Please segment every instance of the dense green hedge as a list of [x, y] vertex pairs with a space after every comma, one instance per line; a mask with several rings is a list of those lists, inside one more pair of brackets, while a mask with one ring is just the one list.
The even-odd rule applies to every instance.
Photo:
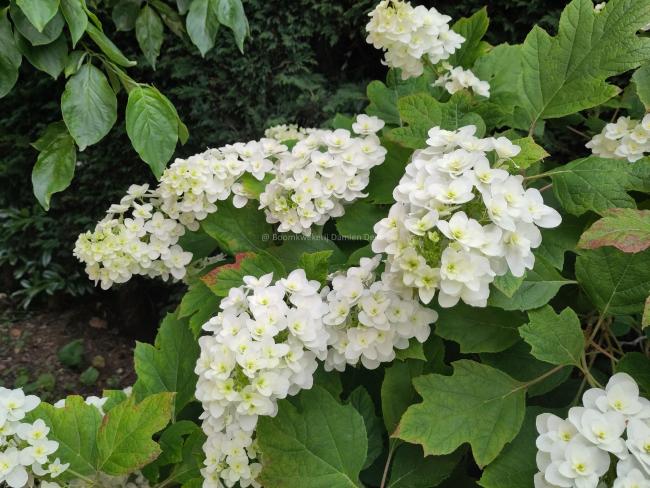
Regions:
[[[375, 4], [376, 0], [292, 0], [249, 0], [244, 3], [251, 27], [251, 38], [247, 43], [245, 56], [240, 55], [231, 36], [220, 36], [216, 47], [203, 60], [192, 46], [186, 46], [170, 35], [165, 40], [156, 72], [144, 67], [136, 77], [154, 84], [172, 99], [190, 130], [190, 141], [178, 151], [178, 156], [186, 156], [210, 146], [258, 137], [265, 127], [275, 123], [296, 122], [304, 126], [321, 125], [338, 112], [357, 112], [366, 104], [362, 86], [370, 79], [383, 77], [379, 53], [365, 43], [366, 12]], [[80, 154], [77, 172], [71, 188], [54, 197], [52, 208], [47, 215], [37, 206], [30, 188], [30, 173], [37, 154], [29, 145], [49, 122], [59, 115], [57, 104], [64, 80], [54, 81], [24, 65], [15, 90], [0, 102], [0, 276], [0, 291], [18, 291], [23, 299], [55, 292], [77, 295], [91, 291], [90, 286], [71, 254], [76, 235], [97, 220], [110, 202], [121, 195], [130, 182], [150, 180], [150, 171], [138, 158], [128, 142], [123, 126], [114, 131], [104, 140]], [[565, 1], [506, 0], [488, 7], [492, 25], [489, 42], [520, 42], [534, 21], [552, 31]], [[456, 18], [469, 15], [482, 5], [478, 0], [449, 1], [422, 2]], [[136, 57], [139, 53], [134, 36], [130, 33], [114, 33], [113, 38], [128, 55]]]

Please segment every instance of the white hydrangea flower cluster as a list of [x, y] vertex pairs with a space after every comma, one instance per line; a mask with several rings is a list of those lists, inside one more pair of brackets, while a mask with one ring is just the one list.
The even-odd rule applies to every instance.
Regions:
[[167, 280], [170, 275], [180, 278], [184, 275], [185, 269], [191, 258], [191, 254], [185, 253], [177, 243], [180, 236], [184, 234], [185, 228], [181, 223], [167, 216], [156, 207], [152, 198], [154, 193], [149, 191], [148, 185], [132, 185], [119, 203], [111, 206], [106, 217], [98, 223], [93, 231], [89, 231], [79, 236], [74, 249], [74, 255], [87, 266], [85, 270], [90, 279], [101, 283], [102, 289], [108, 289], [115, 283], [126, 283], [133, 275], [160, 276]]
[[295, 145], [290, 152], [280, 155], [275, 170], [275, 178], [268, 183], [260, 196], [260, 209], [264, 209], [269, 223], [279, 223], [278, 231], [310, 235], [312, 225], [324, 225], [331, 217], [338, 217], [344, 214], [343, 203], [348, 203], [365, 196], [363, 192], [369, 181], [370, 169], [384, 162], [386, 151], [376, 134], [385, 125], [381, 119], [359, 114], [352, 128], [356, 136], [346, 129], [329, 130], [315, 130]]
[[[586, 391], [583, 396], [583, 406], [570, 408], [567, 420], [551, 414], [543, 414], [537, 417], [537, 429], [539, 434], [536, 443], [538, 449], [537, 462], [539, 471], [534, 478], [535, 488], [600, 488], [601, 484], [615, 488], [650, 488], [650, 401], [640, 396], [638, 384], [626, 373], [619, 373], [611, 377], [605, 389], [596, 388]], [[616, 480], [608, 479], [612, 462], [616, 463]]]
[[328, 308], [319, 293], [319, 282], [307, 280], [304, 270], [298, 269], [273, 284], [272, 273], [258, 278], [250, 276], [244, 278], [245, 285], [230, 289], [228, 296], [221, 301], [219, 314], [204, 324], [203, 329], [211, 334], [199, 338], [201, 353], [195, 371], [199, 377], [195, 396], [204, 406], [203, 428], [208, 437], [204, 447], [206, 459], [202, 472], [205, 479], [204, 487], [241, 486], [260, 486], [255, 480], [260, 470], [254, 438], [258, 415], [273, 416], [277, 413], [277, 400], [312, 386], [318, 358], [325, 359], [328, 340], [328, 334], [321, 319]]
[[635, 120], [628, 117], [621, 117], [614, 123], [607, 124], [601, 133], [594, 136], [585, 146], [591, 150], [593, 154], [604, 158], [625, 159], [632, 163], [644, 157], [650, 150], [650, 114], [646, 114], [641, 121]]
[[34, 483], [35, 477], [55, 478], [68, 468], [69, 464], [62, 464], [59, 458], [51, 459], [59, 446], [58, 442], [48, 439], [49, 428], [42, 419], [37, 419], [32, 423], [24, 421], [26, 414], [36, 408], [40, 403], [40, 399], [33, 395], [25, 395], [22, 389], [11, 390], [0, 386], [0, 485], [5, 484], [12, 488], [20, 488]]
[[245, 173], [250, 173], [260, 181], [274, 167], [270, 157], [287, 150], [286, 146], [273, 139], [263, 139], [209, 150], [185, 159], [177, 159], [164, 173], [156, 190], [150, 190], [148, 185], [132, 185], [119, 203], [111, 206], [105, 219], [99, 222], [94, 231], [80, 235], [76, 243], [74, 253], [76, 257], [86, 264], [86, 271], [90, 279], [101, 282], [102, 288], [107, 289], [114, 283], [125, 283], [134, 275], [181, 279], [185, 276], [187, 265], [191, 262], [192, 254], [183, 250], [178, 241], [187, 229], [197, 231], [200, 221], [217, 210], [216, 202], [230, 197], [236, 181]]
[[384, 51], [384, 59], [383, 63], [392, 68], [400, 68], [403, 79], [420, 76], [424, 70], [423, 58], [434, 64], [446, 59], [458, 49], [465, 40], [464, 37], [450, 29], [449, 24], [451, 17], [441, 14], [434, 8], [427, 9], [423, 6], [414, 7], [408, 2], [401, 0], [382, 0], [369, 15], [371, 19], [366, 27], [368, 33], [367, 42]]
[[442, 63], [445, 71], [433, 84], [435, 86], [443, 86], [448, 93], [453, 94], [464, 89], [471, 90], [474, 94], [488, 98], [490, 95], [490, 86], [488, 82], [480, 80], [471, 70], [460, 67], [454, 67], [447, 63]]
[[482, 139], [475, 136], [476, 127], [469, 125], [452, 132], [435, 127], [429, 131], [428, 147], [415, 152], [393, 194], [396, 201], [388, 215], [374, 226], [376, 237], [372, 243], [373, 252], [388, 254], [387, 270], [399, 274], [404, 285], [418, 288], [420, 299], [428, 304], [438, 289], [438, 302], [444, 307], [452, 307], [460, 300], [472, 306], [485, 307], [489, 296], [489, 286], [496, 276], [505, 274], [508, 270], [518, 278], [534, 265], [533, 249], [541, 245], [541, 234], [538, 227], [549, 228], [561, 224], [560, 213], [544, 204], [541, 193], [535, 188], [524, 189], [522, 176], [508, 173], [505, 163], [520, 152], [520, 148], [504, 137]]
[[[157, 189], [150, 189], [148, 185], [132, 185], [120, 202], [110, 207], [105, 218], [96, 225], [95, 229], [79, 236], [73, 254], [86, 265], [86, 273], [106, 290], [116, 283], [125, 283], [135, 275], [180, 279], [184, 277], [193, 256], [177, 243], [187, 230], [198, 230], [200, 221], [217, 210], [217, 203], [232, 196], [235, 207], [242, 208], [252, 196], [240, 180], [246, 174], [261, 182], [270, 174], [276, 176], [266, 188], [263, 205], [270, 223], [281, 222], [280, 232], [308, 233], [308, 227], [315, 223], [322, 224], [332, 216], [344, 214], [342, 203], [364, 196], [362, 190], [368, 185], [369, 169], [383, 162], [386, 152], [375, 133], [385, 125], [379, 118], [360, 115], [353, 126], [358, 138], [343, 130], [333, 131], [287, 127], [271, 129], [270, 137], [209, 150], [185, 159], [178, 159], [164, 172]], [[302, 139], [291, 151], [277, 139], [301, 135]]]
[[414, 295], [413, 290], [391, 280], [387, 273], [382, 274], [381, 280], [376, 281], [376, 270], [380, 263], [381, 255], [370, 258], [362, 258], [358, 267], [351, 267], [345, 272], [339, 272], [331, 278], [331, 290], [326, 286], [328, 312], [323, 319], [330, 334], [328, 354], [324, 365], [326, 371], [336, 370], [343, 371], [347, 364], [356, 365], [360, 362], [365, 368], [375, 369], [383, 362], [392, 361], [395, 357], [395, 349], [406, 349], [409, 345], [409, 340], [413, 338], [422, 343], [427, 339], [430, 333], [430, 326], [437, 318], [438, 314], [433, 310], [422, 306]]

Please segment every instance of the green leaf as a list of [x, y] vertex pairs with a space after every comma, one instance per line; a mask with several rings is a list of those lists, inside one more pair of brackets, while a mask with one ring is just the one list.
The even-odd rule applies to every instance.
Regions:
[[650, 249], [636, 254], [624, 253], [616, 249], [607, 247], [589, 251], [584, 251], [578, 257], [576, 263], [576, 278], [592, 302], [603, 315], [608, 314], [620, 315], [642, 313], [644, 308], [644, 303], [650, 289]]
[[210, 289], [206, 284], [199, 280], [192, 284], [181, 300], [178, 317], [181, 318], [189, 317], [189, 326], [195, 338], [199, 337], [202, 327], [210, 318], [216, 314], [220, 300]]
[[365, 111], [370, 115], [377, 116], [386, 122], [386, 124], [396, 125], [400, 125], [401, 121], [396, 105], [397, 101], [397, 94], [392, 91], [381, 81], [375, 80], [369, 83], [366, 90], [367, 97], [370, 101], [370, 104]]
[[112, 14], [112, 19], [118, 31], [129, 31], [135, 29], [135, 22], [138, 16], [140, 9], [140, 2], [137, 0], [121, 0], [113, 7]]
[[188, 11], [190, 7], [193, 0], [176, 0], [178, 10], [181, 15], [185, 15]]
[[39, 32], [42, 32], [47, 24], [57, 13], [59, 6], [59, 0], [15, 0], [17, 5], [18, 5], [29, 21]]
[[382, 139], [380, 144], [388, 150], [383, 164], [373, 167], [370, 171], [369, 185], [365, 188], [368, 195], [368, 200], [376, 204], [394, 204], [393, 191], [404, 174], [405, 167], [409, 160], [412, 153], [412, 149], [406, 148], [386, 139]]
[[425, 362], [414, 360], [407, 360], [405, 361], [396, 361], [390, 367], [386, 368], [383, 382], [381, 388], [382, 411], [385, 425], [389, 434], [395, 432], [403, 413], [417, 398], [417, 394], [412, 384], [413, 378], [421, 376]]
[[579, 320], [575, 312], [569, 308], [564, 309], [560, 314], [556, 314], [552, 307], [547, 306], [528, 312], [529, 323], [520, 328], [520, 335], [531, 347], [531, 354], [540, 360], [557, 365], [572, 365], [580, 367], [581, 359], [585, 346], [585, 341]]
[[[536, 379], [550, 372], [554, 367], [545, 362], [536, 359], [531, 353], [531, 348], [525, 341], [520, 340], [512, 347], [504, 351], [497, 353], [487, 353], [481, 354], [481, 362], [498, 369], [504, 372], [519, 381], [528, 382]], [[529, 397], [543, 395], [553, 390], [567, 380], [571, 373], [573, 368], [569, 366], [556, 372], [545, 379], [535, 383], [529, 387], [527, 393]]]
[[485, 48], [485, 44], [480, 42], [487, 31], [489, 25], [489, 21], [486, 8], [484, 7], [468, 18], [460, 18], [452, 27], [453, 30], [463, 36], [465, 39], [460, 48], [451, 55], [447, 61], [453, 66], [461, 66], [465, 68], [471, 68]]
[[377, 416], [374, 402], [366, 389], [362, 386], [359, 386], [348, 396], [347, 403], [353, 406], [362, 416], [367, 434], [368, 448], [367, 454], [363, 469], [368, 468], [381, 454], [383, 450], [383, 445], [384, 427], [381, 419]]
[[79, 70], [67, 83], [61, 99], [61, 108], [64, 120], [72, 136], [82, 152], [88, 146], [96, 143], [106, 135], [117, 120], [117, 99], [104, 74], [97, 68], [90, 64], [85, 64]]
[[583, 233], [577, 246], [584, 249], [595, 249], [606, 246], [611, 246], [628, 253], [635, 253], [646, 250], [650, 245], [650, 210], [640, 210], [620, 208], [613, 208], [602, 212], [603, 217]]
[[391, 69], [388, 73], [386, 85], [379, 81], [372, 81], [367, 88], [367, 96], [370, 102], [366, 110], [369, 115], [377, 116], [386, 122], [386, 124], [396, 126], [401, 125], [400, 115], [397, 109], [397, 102], [398, 98], [417, 93], [429, 93], [435, 77], [434, 73], [430, 70], [425, 70], [424, 74], [418, 77], [406, 80], [402, 80], [398, 70]]
[[650, 63], [646, 63], [635, 71], [635, 72], [632, 76], [632, 80], [636, 88], [636, 93], [646, 109], [650, 109]]
[[533, 269], [527, 271], [521, 284], [510, 298], [497, 289], [492, 288], [488, 303], [489, 305], [507, 310], [527, 310], [540, 307], [549, 302], [558, 292], [561, 287], [575, 282], [568, 280], [563, 277], [547, 262], [543, 258], [537, 257]]
[[184, 438], [200, 430], [200, 427], [192, 421], [182, 420], [168, 426], [162, 433], [160, 437], [159, 442], [162, 452], [156, 461], [156, 465], [161, 466], [179, 463], [183, 461], [183, 450]]
[[644, 329], [650, 326], [650, 296], [648, 296], [645, 301], [641, 324], [643, 330]]
[[217, 16], [217, 7], [220, 0], [193, 0], [190, 6], [186, 19], [186, 27], [188, 35], [203, 57], [209, 51], [213, 48], [220, 23]]
[[329, 260], [334, 251], [328, 250], [324, 251], [320, 251], [313, 253], [304, 253], [300, 256], [299, 263], [299, 267], [305, 270], [306, 275], [309, 280], [314, 280], [319, 281], [322, 285], [327, 280], [329, 265]]
[[[149, 395], [162, 392], [175, 392], [173, 418], [193, 398], [197, 379], [194, 369], [196, 361], [199, 356], [199, 346], [190, 328], [187, 320], [178, 319], [172, 314], [168, 314], [161, 323], [154, 346], [141, 342], [136, 343], [134, 360], [137, 379], [133, 389], [136, 399], [140, 400]], [[213, 312], [217, 312], [216, 307]]]
[[375, 236], [373, 228], [376, 223], [386, 216], [387, 209], [371, 204], [363, 200], [360, 200], [346, 207], [345, 214], [336, 220], [336, 227], [340, 234], [348, 239], [368, 241], [372, 241]]
[[19, 50], [28, 60], [36, 68], [48, 74], [55, 79], [61, 74], [67, 63], [68, 48], [64, 35], [61, 35], [57, 40], [47, 45], [31, 46], [17, 31], [14, 33], [16, 44]]
[[617, 94], [620, 89], [607, 83], [608, 78], [634, 68], [650, 58], [650, 39], [637, 36], [638, 31], [650, 22], [650, 7], [645, 0], [610, 0], [602, 11], [596, 12], [591, 0], [573, 0], [564, 10], [561, 17], [557, 36], [552, 37], [539, 27], [535, 26], [527, 37], [522, 48], [523, 62], [521, 102], [532, 126], [540, 119], [562, 117], [603, 103]]
[[95, 384], [98, 379], [100, 374], [98, 370], [91, 366], [84, 370], [79, 377], [80, 383], [87, 386], [91, 386]]
[[62, 15], [58, 13], [53, 17], [41, 31], [36, 29], [15, 2], [11, 2], [10, 7], [10, 14], [17, 31], [28, 40], [32, 46], [37, 46], [49, 44], [59, 38], [63, 30], [65, 23]]
[[354, 488], [362, 486], [359, 480], [359, 474], [364, 465], [367, 453], [367, 437], [363, 418], [352, 405], [341, 405], [324, 389], [316, 387], [302, 392], [298, 398], [300, 410], [286, 400], [280, 401], [277, 417], [260, 417], [257, 429], [257, 438], [262, 456], [263, 469], [258, 480], [267, 488], [277, 488], [289, 486], [298, 486], [302, 488], [331, 487], [343, 488], [347, 487]]
[[510, 161], [510, 163], [513, 167], [513, 169], [522, 170], [528, 168], [533, 164], [549, 156], [549, 155], [544, 149], [544, 148], [538, 145], [531, 136], [526, 137], [513, 140], [512, 142], [521, 148], [521, 152]]
[[561, 225], [553, 229], [542, 229], [542, 244], [535, 251], [535, 255], [542, 258], [556, 268], [561, 271], [564, 266], [564, 256], [567, 251], [574, 252], [581, 234], [584, 228], [584, 223], [580, 220], [570, 215], [563, 215]]
[[470, 112], [470, 98], [467, 94], [459, 93], [453, 95], [449, 101], [443, 104], [427, 93], [419, 93], [398, 98], [397, 105], [401, 119], [409, 124], [407, 127], [401, 127], [391, 130], [388, 134], [389, 138], [405, 147], [416, 149], [425, 147], [428, 136], [428, 131], [436, 125], [449, 130], [455, 130], [462, 126], [473, 124], [477, 126], [478, 136], [485, 132], [485, 125], [479, 115]]
[[245, 39], [249, 32], [249, 27], [248, 23], [241, 0], [219, 0], [217, 8], [217, 13], [218, 21], [232, 30], [237, 45], [242, 55], [244, 51], [243, 45]]
[[76, 368], [82, 365], [84, 353], [83, 339], [77, 339], [62, 346], [57, 352], [57, 358], [62, 364], [70, 368]]
[[40, 151], [39, 155], [32, 171], [32, 183], [34, 194], [41, 205], [45, 210], [49, 209], [51, 198], [53, 194], [64, 190], [69, 186], [73, 178], [76, 162], [76, 151], [73, 139], [68, 133], [63, 122], [57, 122], [48, 126], [41, 138], [34, 143], [34, 147]]
[[139, 45], [146, 58], [155, 71], [156, 63], [156, 59], [158, 58], [163, 41], [163, 23], [156, 11], [148, 5], [145, 5], [140, 12], [135, 23], [136, 36]]
[[485, 466], [495, 459], [505, 445], [513, 439], [519, 431], [525, 412], [525, 386], [499, 370], [468, 360], [453, 362], [454, 372], [451, 377], [434, 374], [422, 376], [414, 380], [415, 388], [423, 398], [423, 402], [409, 407], [401, 420], [396, 436], [408, 442], [420, 444], [424, 447], [425, 455], [449, 454], [466, 442], [470, 443], [474, 457], [479, 467]]
[[537, 450], [535, 443], [538, 433], [536, 429], [536, 417], [544, 411], [539, 407], [530, 407], [526, 409], [525, 416], [521, 430], [515, 438], [503, 451], [484, 471], [478, 485], [487, 488], [533, 488], [533, 477], [538, 471], [536, 463]]
[[[205, 434], [198, 428], [187, 438], [182, 448], [182, 461], [175, 465], [170, 475], [166, 481], [170, 483], [174, 482], [179, 483], [183, 483], [182, 487], [190, 486], [198, 488], [202, 487], [203, 479], [200, 471], [204, 466], [204, 461], [205, 457], [202, 447], [206, 440]], [[197, 478], [200, 478], [200, 482], [196, 486], [190, 483]]]
[[272, 236], [281, 238], [288, 237], [291, 239], [282, 241], [282, 245], [274, 247], [270, 247], [266, 249], [268, 253], [274, 256], [283, 264], [286, 269], [294, 269], [300, 266], [299, 259], [304, 253], [313, 253], [323, 251], [332, 251], [329, 261], [331, 266], [341, 265], [347, 263], [347, 256], [332, 240], [328, 239], [321, 235], [314, 234], [310, 237], [305, 237], [298, 240], [293, 239], [291, 234], [275, 234]]
[[97, 466], [99, 470], [111, 475], [122, 475], [130, 473], [144, 466], [157, 458], [161, 451], [160, 446], [150, 438], [168, 424], [171, 416], [174, 395], [169, 393], [160, 393], [146, 398], [137, 405], [133, 397], [112, 409], [104, 418], [97, 436], [98, 457]]
[[10, 92], [18, 79], [19, 70], [22, 60], [22, 56], [16, 45], [11, 24], [7, 16], [7, 9], [0, 10], [0, 99]]
[[72, 46], [75, 47], [77, 43], [83, 35], [86, 30], [88, 23], [88, 17], [84, 9], [85, 4], [85, 0], [61, 0], [61, 9], [70, 31], [72, 42]]
[[151, 5], [153, 5], [160, 16], [164, 24], [178, 37], [184, 41], [187, 37], [183, 19], [181, 17], [176, 10], [165, 3], [161, 0], [150, 0]]
[[648, 184], [648, 174], [650, 170], [650, 160], [644, 159], [637, 161], [634, 165], [630, 165], [627, 161], [608, 159], [592, 156], [574, 161], [551, 172], [554, 192], [559, 201], [567, 212], [577, 216], [589, 211], [600, 213], [609, 208], [636, 208], [635, 200], [628, 194], [628, 190], [636, 190]]
[[108, 412], [121, 403], [127, 400], [128, 398], [126, 394], [123, 390], [104, 390], [102, 394], [103, 398], [107, 398], [107, 400], [104, 404], [102, 408], [104, 412]]
[[86, 31], [93, 41], [110, 60], [122, 67], [131, 67], [136, 65], [136, 62], [128, 59], [108, 37], [92, 23], [87, 23]]
[[235, 208], [229, 200], [218, 203], [218, 210], [202, 221], [201, 225], [204, 231], [218, 242], [223, 251], [233, 255], [240, 252], [255, 251], [267, 248], [270, 244], [270, 238], [272, 234], [272, 226], [266, 222], [264, 213], [256, 209], [256, 205], [250, 203], [242, 208]]
[[133, 146], [139, 155], [150, 167], [155, 176], [159, 178], [162, 174], [167, 163], [173, 155], [178, 139], [178, 127], [177, 116], [162, 96], [156, 89], [145, 86], [139, 86], [130, 91], [126, 111], [126, 129]]
[[462, 353], [490, 352], [497, 352], [502, 351], [516, 343], [519, 339], [517, 328], [525, 322], [525, 315], [520, 312], [509, 312], [495, 308], [488, 307], [480, 310], [464, 304], [460, 304], [452, 308], [440, 309], [435, 328], [436, 334], [446, 339], [458, 342]]
[[639, 385], [642, 392], [644, 392], [646, 397], [650, 392], [650, 359], [645, 354], [638, 352], [628, 352], [622, 357], [616, 365], [616, 373], [622, 372], [626, 373], [633, 377]]
[[473, 69], [474, 73], [482, 80], [488, 81], [490, 85], [490, 97], [488, 101], [483, 101], [476, 109], [484, 119], [487, 125], [493, 127], [500, 127], [505, 125], [516, 128], [527, 129], [527, 124], [516, 124], [514, 114], [515, 106], [519, 100], [517, 88], [521, 71], [513, 68], [521, 65], [521, 45], [513, 46], [506, 44], [501, 44], [492, 49], [488, 54], [479, 58]]
[[272, 273], [275, 279], [281, 278], [286, 275], [286, 271], [283, 265], [273, 256], [263, 251], [259, 251], [257, 254], [251, 253], [244, 253], [238, 254], [235, 263], [223, 265], [213, 270], [201, 278], [204, 283], [208, 286], [213, 293], [220, 297], [227, 296], [230, 289], [243, 285], [243, 276], [251, 276], [260, 277], [265, 274]]
[[28, 421], [33, 421], [40, 417], [51, 428], [48, 438], [59, 443], [59, 447], [56, 453], [63, 463], [70, 463], [70, 468], [61, 475], [61, 480], [68, 480], [77, 477], [73, 473], [85, 476], [95, 476], [97, 469], [97, 433], [103, 420], [98, 408], [86, 404], [83, 398], [79, 396], [71, 396], [66, 398], [64, 408], [56, 408], [43, 402], [33, 411], [29, 413], [27, 417]]
[[397, 449], [396, 454], [393, 460], [388, 484], [387, 488], [429, 488], [437, 486], [443, 481], [449, 477], [460, 459], [462, 451], [446, 456], [425, 456], [421, 447], [409, 444], [401, 444]]
[[410, 340], [409, 345], [406, 349], [398, 349], [394, 352], [396, 353], [395, 357], [400, 360], [414, 359], [419, 360], [426, 361], [427, 359], [424, 352], [424, 345], [414, 338]]
[[497, 289], [504, 295], [511, 299], [515, 292], [519, 289], [522, 284], [524, 280], [524, 276], [518, 277], [513, 276], [511, 272], [508, 271], [505, 275], [495, 277], [493, 282], [493, 286]]

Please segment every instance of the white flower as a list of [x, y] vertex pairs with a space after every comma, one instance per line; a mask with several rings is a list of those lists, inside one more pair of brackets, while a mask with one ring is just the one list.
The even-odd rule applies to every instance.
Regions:
[[379, 131], [383, 128], [385, 124], [382, 120], [375, 116], [368, 116], [362, 113], [353, 124], [352, 129], [355, 133], [365, 135], [373, 134]]
[[632, 163], [644, 157], [650, 150], [650, 118], [646, 115], [642, 121], [633, 120], [628, 117], [621, 117], [614, 123], [607, 124], [600, 134], [595, 135], [586, 145], [587, 148], [591, 149], [593, 154], [606, 158], [621, 159], [626, 159]]
[[650, 474], [650, 426], [642, 420], [635, 419], [631, 419], [628, 424], [627, 429], [627, 437], [626, 445], [630, 452], [647, 473]]
[[614, 411], [622, 414], [628, 417], [640, 416], [644, 418], [650, 418], [650, 403], [647, 399], [640, 397], [638, 386], [632, 377], [625, 373], [617, 373], [611, 377], [606, 386], [605, 390], [594, 388], [586, 391], [583, 397], [583, 402], [586, 408], [596, 408], [602, 412]]
[[367, 42], [384, 51], [384, 63], [390, 67], [400, 68], [404, 79], [422, 74], [424, 67], [422, 58], [426, 57], [431, 63], [435, 64], [447, 58], [457, 50], [465, 39], [449, 28], [450, 17], [441, 14], [434, 8], [428, 9], [422, 6], [412, 7], [410, 3], [402, 0], [382, 0], [370, 14], [371, 19], [366, 28], [368, 33]]
[[307, 280], [305, 270], [296, 270], [274, 284], [272, 273], [261, 277], [245, 276], [242, 287], [231, 289], [227, 298], [220, 302], [221, 312], [202, 327], [209, 333], [199, 339], [201, 352], [195, 371], [199, 377], [196, 389], [196, 398], [203, 403], [204, 410], [202, 427], [207, 435], [205, 467], [202, 471], [208, 486], [231, 486], [237, 482], [241, 486], [257, 486], [255, 480], [262, 466], [256, 462], [257, 454], [252, 446], [258, 415], [276, 415], [277, 401], [312, 385], [312, 376], [317, 366], [316, 357], [325, 358], [328, 336], [322, 320], [326, 307], [319, 292], [320, 283]]
[[604, 413], [582, 407], [572, 407], [569, 412], [569, 420], [587, 440], [604, 450], [620, 456], [625, 452], [625, 443], [621, 437], [626, 428], [626, 423], [625, 418], [622, 414], [612, 411]]
[[484, 97], [489, 98], [490, 94], [490, 86], [488, 82], [480, 80], [471, 70], [460, 67], [453, 67], [447, 63], [443, 63], [443, 67], [447, 70], [434, 82], [433, 86], [443, 86], [450, 95], [464, 89], [472, 90], [476, 94]]
[[28, 474], [26, 468], [19, 462], [19, 451], [14, 447], [9, 447], [4, 452], [0, 452], [0, 483], [5, 482], [10, 488], [21, 488], [27, 484], [28, 478]]
[[600, 479], [609, 469], [610, 461], [608, 453], [590, 444], [581, 437], [575, 437], [566, 447], [563, 452], [552, 453], [553, 462], [547, 469], [545, 475], [546, 480], [555, 485], [567, 487], [575, 486], [577, 488], [596, 488]]
[[380, 255], [371, 259], [365, 258], [361, 260], [359, 267], [353, 267], [332, 276], [331, 287], [327, 294], [328, 311], [323, 320], [328, 327], [330, 348], [325, 363], [325, 370], [344, 370], [347, 365], [356, 365], [360, 363], [368, 369], [375, 369], [383, 362], [391, 361], [395, 356], [395, 349], [405, 349], [412, 338], [424, 343], [430, 333], [430, 326], [437, 318], [437, 312], [420, 305], [412, 290], [400, 290], [392, 286], [392, 276], [385, 272], [377, 282], [375, 272], [380, 263]]
[[439, 305], [452, 308], [459, 300], [476, 307], [486, 307], [493, 279], [509, 271], [518, 277], [534, 266], [535, 258], [532, 251], [541, 244], [541, 233], [538, 227], [549, 228], [559, 225], [561, 220], [559, 213], [544, 203], [541, 193], [535, 189], [525, 189], [521, 175], [511, 175], [504, 169], [490, 167], [490, 161], [501, 162], [518, 154], [520, 148], [504, 138], [476, 138], [476, 126], [466, 126], [452, 132], [435, 127], [428, 131], [427, 148], [415, 152], [393, 194], [396, 202], [389, 211], [389, 215], [373, 226], [376, 236], [371, 245], [373, 251], [387, 254], [386, 267], [403, 286], [417, 288], [421, 301], [429, 303], [437, 292]]
[[613, 488], [650, 488], [650, 479], [643, 474], [640, 470], [635, 469], [623, 476], [619, 476], [614, 482]]
[[25, 395], [22, 389], [9, 390], [0, 386], [0, 410], [4, 412], [5, 419], [9, 421], [17, 421], [22, 420], [25, 416], [25, 414], [36, 408], [40, 402], [39, 398], [33, 395]]

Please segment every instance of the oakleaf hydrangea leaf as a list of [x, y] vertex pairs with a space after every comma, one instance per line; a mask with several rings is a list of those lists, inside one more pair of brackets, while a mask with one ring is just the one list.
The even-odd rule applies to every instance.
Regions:
[[581, 237], [578, 246], [584, 249], [595, 249], [606, 246], [612, 246], [624, 252], [633, 253], [642, 251], [650, 247], [650, 211], [620, 208], [606, 210], [602, 213], [603, 217], [592, 225]]
[[525, 410], [525, 385], [496, 369], [470, 360], [461, 360], [453, 363], [454, 371], [452, 377], [435, 374], [420, 376], [412, 382], [423, 399], [422, 403], [411, 406], [403, 416], [395, 436], [412, 443], [422, 444], [426, 455], [450, 454], [465, 442], [470, 444], [475, 459], [479, 466], [485, 466], [495, 459], [506, 444], [516, 436], [523, 421]]
[[592, 0], [573, 0], [564, 10], [561, 17], [557, 36], [553, 37], [539, 27], [534, 27], [523, 44], [523, 71], [521, 81], [521, 102], [532, 126], [540, 119], [562, 117], [603, 103], [617, 94], [619, 89], [605, 81], [610, 77], [635, 68], [650, 58], [650, 38], [637, 36], [638, 31], [650, 22], [650, 4], [645, 0], [610, 0], [600, 12], [595, 11]]
[[600, 213], [609, 208], [636, 208], [635, 200], [627, 192], [631, 190], [641, 190], [647, 187], [650, 177], [650, 160], [646, 159], [639, 160], [633, 165], [623, 160], [606, 159], [592, 156], [574, 161], [553, 171], [551, 175], [554, 184], [553, 189], [556, 197], [567, 212], [577, 216], [589, 211]]
[[538, 359], [555, 365], [580, 365], [580, 359], [585, 346], [585, 342], [579, 320], [575, 312], [568, 307], [559, 314], [555, 313], [552, 307], [548, 306], [528, 312], [530, 322], [519, 329], [521, 337], [532, 347], [531, 353]]
[[199, 355], [199, 347], [190, 328], [187, 320], [179, 319], [172, 314], [168, 314], [162, 322], [157, 335], [155, 345], [137, 342], [135, 350], [135, 368], [138, 378], [134, 386], [134, 393], [138, 399], [155, 393], [166, 392], [176, 392], [174, 413], [177, 413], [193, 398], [197, 377], [193, 370]]
[[104, 418], [97, 436], [98, 460], [97, 465], [99, 470], [112, 475], [123, 475], [134, 471], [153, 461], [161, 452], [160, 446], [152, 440], [152, 436], [164, 428], [170, 422], [174, 397], [174, 393], [160, 393], [147, 397], [137, 405], [134, 397], [114, 407]]
[[520, 339], [516, 328], [525, 323], [525, 315], [520, 312], [510, 312], [490, 307], [482, 309], [478, 314], [476, 308], [463, 304], [459, 304], [452, 308], [440, 310], [438, 319], [436, 323], [436, 333], [442, 337], [459, 343], [461, 352], [465, 353], [492, 352], [502, 351], [516, 343]]
[[576, 276], [581, 286], [596, 307], [604, 314], [627, 314], [642, 313], [646, 299], [650, 290], [650, 250], [634, 254], [624, 253], [614, 248], [605, 247], [599, 249], [582, 252], [576, 262]]
[[359, 480], [359, 474], [365, 463], [367, 450], [367, 436], [363, 418], [352, 405], [341, 405], [324, 389], [317, 387], [304, 391], [298, 396], [299, 408], [287, 400], [280, 401], [277, 417], [260, 416], [257, 431], [257, 438], [261, 452], [263, 468], [259, 479], [265, 488], [277, 488], [289, 486], [299, 486], [303, 488], [329, 487], [346, 488], [356, 488], [362, 486]]

